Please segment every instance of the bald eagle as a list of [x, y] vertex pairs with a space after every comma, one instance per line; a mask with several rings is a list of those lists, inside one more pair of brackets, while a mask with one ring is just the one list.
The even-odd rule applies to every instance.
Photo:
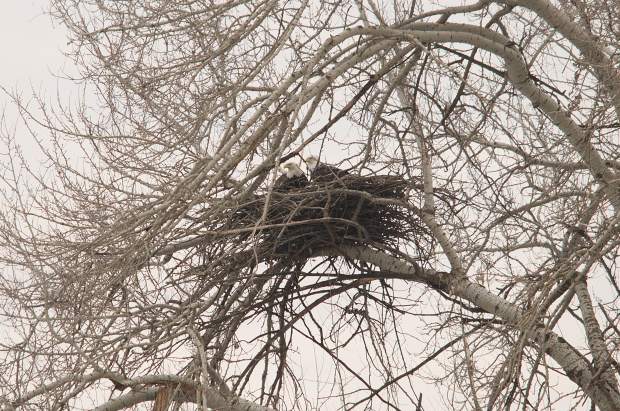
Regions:
[[321, 183], [325, 183], [329, 182], [336, 181], [345, 176], [350, 175], [347, 171], [339, 169], [339, 168], [319, 162], [318, 156], [312, 155], [305, 158], [305, 159], [312, 181]]
[[308, 185], [308, 179], [300, 167], [296, 164], [292, 162], [288, 162], [280, 166], [280, 170], [283, 174], [277, 179], [274, 185], [274, 191], [284, 193], [282, 192], [287, 192], [293, 189], [302, 188]]

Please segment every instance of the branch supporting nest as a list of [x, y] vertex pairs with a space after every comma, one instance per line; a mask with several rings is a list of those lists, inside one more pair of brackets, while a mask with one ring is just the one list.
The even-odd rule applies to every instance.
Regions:
[[307, 259], [317, 249], [347, 245], [363, 245], [376, 246], [385, 250], [397, 250], [405, 244], [414, 244], [419, 258], [423, 260], [428, 259], [435, 242], [429, 230], [423, 223], [416, 208], [407, 203], [410, 193], [414, 188], [400, 176], [373, 176], [365, 177], [349, 175], [328, 183], [311, 182], [305, 187], [291, 189], [285, 193], [276, 192], [256, 196], [248, 202], [230, 209], [228, 221], [213, 223], [217, 226], [207, 227], [211, 231], [224, 231], [232, 234], [208, 242], [232, 242], [238, 244], [246, 241], [251, 237], [260, 244], [261, 261], [285, 258], [297, 260]]

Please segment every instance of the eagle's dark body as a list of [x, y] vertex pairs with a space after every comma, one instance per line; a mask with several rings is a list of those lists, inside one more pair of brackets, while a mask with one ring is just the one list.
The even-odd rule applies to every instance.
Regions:
[[305, 187], [308, 185], [308, 179], [299, 166], [293, 163], [286, 163], [280, 168], [283, 173], [275, 182], [274, 187], [274, 191], [282, 193], [288, 192], [288, 191]]
[[287, 192], [293, 189], [297, 189], [305, 187], [308, 183], [308, 179], [305, 175], [289, 177], [285, 174], [282, 174], [276, 181], [274, 185], [274, 191], [281, 192]]
[[336, 181], [340, 179], [345, 176], [349, 175], [349, 173], [336, 167], [319, 163], [311, 173], [311, 177], [312, 181], [324, 183], [329, 182]]
[[346, 176], [350, 174], [346, 171], [338, 168], [327, 164], [321, 163], [316, 156], [311, 156], [306, 159], [306, 162], [310, 171], [310, 177], [313, 182], [324, 183], [328, 183], [337, 181]]

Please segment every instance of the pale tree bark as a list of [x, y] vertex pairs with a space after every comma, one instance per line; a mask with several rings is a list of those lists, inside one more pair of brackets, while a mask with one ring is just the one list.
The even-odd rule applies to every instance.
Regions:
[[[354, 248], [341, 248], [337, 253], [373, 264], [388, 273], [411, 278], [411, 280], [423, 283], [441, 291], [445, 291], [471, 302], [476, 306], [504, 320], [509, 324], [523, 330], [533, 342], [540, 345], [554, 360], [560, 364], [570, 378], [590, 395], [597, 400], [601, 409], [611, 410], [616, 408], [620, 402], [620, 394], [618, 390], [614, 372], [607, 369], [609, 362], [605, 363], [598, 361], [597, 374], [603, 373], [607, 376], [595, 375], [604, 380], [603, 384], [595, 383], [595, 377], [587, 360], [582, 356], [562, 338], [547, 329], [544, 324], [531, 324], [531, 320], [517, 307], [476, 284], [451, 273], [439, 272], [432, 270], [425, 270], [418, 266], [412, 266], [401, 260], [380, 252], [366, 249]], [[605, 348], [601, 347], [599, 338], [599, 359], [605, 352], [604, 359], [608, 361], [611, 357]], [[596, 330], [592, 333], [601, 333], [598, 324], [593, 324], [591, 328]], [[590, 321], [596, 321], [589, 317], [583, 316]], [[595, 352], [595, 361], [598, 356]]]
[[[420, 409], [505, 410], [619, 409], [620, 287], [618, 283], [620, 203], [620, 72], [620, 12], [613, 1], [486, 0], [446, 6], [414, 1], [280, 2], [271, 0], [132, 2], [51, 0], [50, 14], [68, 30], [67, 54], [76, 65], [87, 98], [77, 103], [49, 103], [37, 95], [31, 101], [12, 95], [25, 126], [14, 131], [3, 123], [0, 228], [0, 325], [0, 405], [4, 410], [39, 409], [151, 410]], [[302, 158], [310, 153], [346, 171], [328, 185], [311, 180], [299, 195], [274, 186], [281, 163], [295, 161], [310, 176]], [[44, 161], [26, 159], [21, 147], [25, 140], [36, 144]], [[358, 200], [345, 219], [334, 211], [351, 197]], [[365, 187], [346, 185], [343, 181], [363, 181]], [[397, 181], [403, 191], [384, 191]], [[358, 217], [377, 209], [371, 219]]]

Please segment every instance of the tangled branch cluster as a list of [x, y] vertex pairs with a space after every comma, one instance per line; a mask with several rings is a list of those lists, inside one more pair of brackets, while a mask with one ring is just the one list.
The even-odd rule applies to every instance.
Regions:
[[[190, 270], [178, 272], [168, 277], [179, 283], [190, 284], [194, 301], [215, 288], [231, 287], [212, 297], [224, 308], [233, 287], [241, 290], [253, 283], [258, 288], [249, 306], [237, 310], [241, 317], [247, 314], [246, 309], [262, 311], [273, 304], [273, 296], [293, 293], [282, 281], [301, 281], [301, 277], [318, 275], [312, 271], [302, 273], [301, 269], [309, 259], [316, 258], [322, 251], [339, 247], [364, 245], [396, 255], [407, 254], [425, 266], [434, 251], [435, 239], [421, 218], [421, 210], [412, 205], [412, 198], [420, 189], [400, 176], [347, 176], [326, 183], [313, 181], [304, 187], [290, 189], [284, 192], [273, 189], [256, 195], [244, 202], [234, 202], [227, 206], [215, 205], [216, 213], [206, 209], [197, 220], [202, 226], [197, 231], [207, 233], [194, 242], [194, 255], [200, 258], [201, 263], [194, 261]], [[326, 263], [334, 267], [342, 262], [362, 275], [376, 276], [370, 267], [361, 267], [358, 261], [322, 255], [315, 263], [319, 266]], [[328, 274], [322, 282], [307, 284], [310, 291], [324, 288], [328, 290], [342, 283]], [[448, 199], [441, 194], [438, 210], [448, 206]], [[232, 319], [228, 310], [224, 310], [227, 321]], [[272, 284], [265, 289], [263, 285], [274, 280]]]
[[416, 245], [419, 260], [427, 260], [434, 244], [431, 234], [420, 219], [419, 210], [408, 203], [407, 199], [413, 187], [400, 176], [354, 176], [350, 175], [328, 183], [311, 182], [308, 186], [283, 192], [274, 191], [255, 196], [248, 201], [229, 210], [229, 219], [223, 222], [213, 220], [209, 231], [223, 230], [232, 234], [221, 238], [210, 244], [215, 247], [221, 247], [220, 241], [238, 243], [252, 239], [254, 244], [258, 241], [261, 261], [285, 258], [297, 260], [309, 258], [316, 250], [342, 245], [368, 245], [398, 252], [399, 245], [405, 242]]

